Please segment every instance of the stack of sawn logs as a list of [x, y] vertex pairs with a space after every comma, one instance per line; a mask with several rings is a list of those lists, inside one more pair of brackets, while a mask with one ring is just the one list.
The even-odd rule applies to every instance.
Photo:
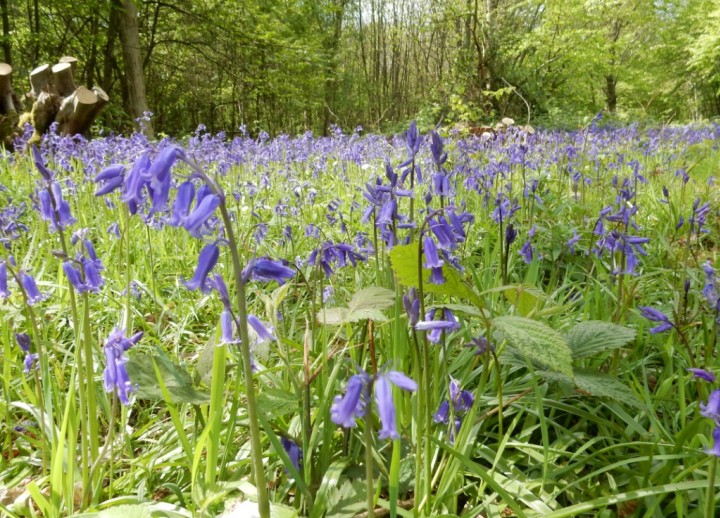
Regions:
[[[12, 66], [0, 62], [0, 137], [5, 141], [24, 126], [28, 122], [34, 127], [33, 139], [37, 139], [49, 129], [53, 122], [57, 122], [59, 135], [70, 135], [86, 133], [94, 120], [109, 100], [108, 95], [99, 87], [95, 86], [91, 89], [76, 85], [73, 74], [77, 63], [77, 59], [67, 56], [62, 58], [52, 67], [46, 64], [35, 68], [30, 74], [31, 91], [25, 95], [25, 100], [32, 105], [31, 111], [21, 116], [16, 115], [22, 111], [22, 103], [12, 90], [11, 81]], [[6, 132], [6, 125], [2, 122], [13, 119], [17, 122], [11, 132]]]

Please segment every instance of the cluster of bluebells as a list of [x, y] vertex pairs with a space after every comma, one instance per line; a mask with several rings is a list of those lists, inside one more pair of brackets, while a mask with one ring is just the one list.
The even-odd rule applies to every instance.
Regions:
[[105, 268], [97, 255], [91, 241], [82, 237], [84, 232], [76, 233], [72, 236], [71, 243], [75, 244], [82, 238], [83, 249], [85, 253], [78, 252], [74, 260], [67, 259], [62, 263], [63, 270], [73, 286], [78, 293], [92, 292], [96, 294], [105, 283], [100, 273]]
[[656, 309], [646, 306], [640, 306], [639, 308], [642, 316], [650, 321], [658, 324], [650, 330], [651, 334], [658, 334], [669, 330], [675, 327], [675, 325], [666, 314]]
[[47, 168], [40, 152], [37, 147], [33, 145], [32, 150], [35, 165], [44, 180], [44, 184], [39, 187], [37, 191], [38, 208], [41, 218], [47, 222], [51, 231], [67, 228], [76, 222], [70, 211], [69, 203], [63, 197], [61, 185], [55, 178], [55, 173]]
[[16, 342], [20, 348], [25, 354], [24, 363], [24, 373], [29, 374], [39, 358], [38, 353], [31, 353], [31, 339], [27, 333], [15, 333]]
[[345, 396], [336, 396], [330, 410], [332, 422], [345, 428], [351, 428], [355, 426], [357, 418], [364, 417], [371, 402], [371, 389], [374, 393], [374, 397], [381, 423], [381, 428], [378, 435], [379, 439], [399, 439], [399, 434], [396, 427], [396, 413], [392, 393], [392, 384], [411, 393], [417, 389], [417, 384], [403, 373], [393, 370], [387, 370], [372, 376], [358, 368], [359, 373], [354, 375], [348, 380]]
[[[40, 292], [34, 277], [24, 271], [20, 270], [17, 275], [13, 274], [16, 279], [19, 279], [22, 290], [26, 297], [27, 305], [32, 306], [48, 298], [49, 295]], [[11, 294], [9, 286], [9, 268], [14, 268], [17, 266], [13, 256], [9, 256], [8, 260], [0, 260], [0, 301], [8, 298]]]
[[121, 402], [127, 406], [130, 402], [129, 395], [134, 389], [127, 372], [125, 365], [127, 361], [123, 354], [127, 351], [141, 339], [143, 332], [139, 332], [128, 338], [125, 333], [124, 329], [116, 327], [109, 336], [104, 346], [104, 350], [106, 359], [106, 366], [104, 372], [104, 387], [107, 393], [115, 392]]
[[358, 262], [365, 262], [368, 258], [358, 251], [357, 247], [344, 243], [335, 243], [327, 241], [311, 252], [307, 260], [308, 265], [313, 266], [319, 264], [328, 280], [336, 269], [345, 267], [349, 264], [356, 268]]
[[472, 393], [466, 390], [461, 390], [459, 380], [452, 378], [449, 385], [449, 400], [444, 400], [440, 405], [433, 417], [435, 423], [447, 425], [452, 421], [453, 426], [450, 427], [450, 443], [454, 443], [455, 434], [459, 431], [462, 423], [462, 418], [472, 406], [474, 401], [474, 397]]

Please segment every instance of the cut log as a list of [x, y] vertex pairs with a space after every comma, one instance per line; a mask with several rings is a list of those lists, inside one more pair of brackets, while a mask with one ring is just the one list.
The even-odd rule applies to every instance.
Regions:
[[43, 91], [38, 97], [32, 108], [32, 124], [36, 133], [40, 135], [44, 134], [55, 120], [57, 114], [61, 103], [61, 99], [57, 94]]
[[30, 80], [31, 88], [30, 97], [36, 99], [38, 98], [41, 92], [49, 90], [52, 86], [52, 78], [50, 66], [45, 64], [36, 68], [30, 72]]
[[6, 63], [0, 63], [0, 115], [6, 115], [17, 111], [13, 98], [11, 83], [12, 66]]
[[63, 63], [69, 63], [71, 66], [72, 72], [75, 73], [78, 60], [74, 57], [70, 56], [64, 56], [59, 59], [58, 63], [62, 64]]
[[77, 88], [73, 79], [72, 66], [70, 63], [60, 63], [52, 66], [52, 71], [54, 78], [55, 85], [60, 96], [66, 97], [72, 94]]
[[72, 95], [64, 99], [56, 119], [59, 124], [59, 131], [61, 135], [70, 135], [83, 133], [88, 130], [99, 110], [97, 106], [98, 104], [98, 96], [92, 91], [81, 85]]
[[92, 89], [93, 93], [97, 96], [97, 102], [95, 106], [95, 111], [93, 115], [93, 119], [97, 117], [102, 110], [109, 102], [109, 96], [102, 88], [98, 86], [94, 86]]

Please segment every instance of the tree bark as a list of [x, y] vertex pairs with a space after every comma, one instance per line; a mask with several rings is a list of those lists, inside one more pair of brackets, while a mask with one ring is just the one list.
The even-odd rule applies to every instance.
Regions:
[[[119, 10], [119, 30], [123, 53], [125, 73], [128, 87], [128, 110], [135, 121], [143, 117], [145, 113], [149, 111], [146, 93], [144, 73], [142, 66], [141, 51], [136, 6], [134, 0], [114, 0]], [[154, 138], [154, 134], [151, 121], [144, 121], [139, 129], [150, 139]]]
[[617, 82], [617, 78], [613, 75], [607, 75], [605, 79], [606, 79], [606, 85], [605, 89], [606, 99], [607, 108], [610, 113], [615, 113], [616, 109], [617, 101], [617, 92], [616, 88]]
[[4, 57], [4, 60], [7, 64], [12, 65], [11, 52], [10, 35], [9, 9], [7, 0], [0, 0], [0, 13], [2, 20], [2, 45]]

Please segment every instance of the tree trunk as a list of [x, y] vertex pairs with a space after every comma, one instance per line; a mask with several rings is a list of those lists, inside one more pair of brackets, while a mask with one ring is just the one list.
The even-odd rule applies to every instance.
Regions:
[[606, 99], [607, 108], [610, 113], [615, 113], [616, 109], [617, 101], [617, 90], [616, 92], [617, 78], [612, 75], [607, 75], [605, 79], [606, 79], [606, 85], [605, 89]]
[[0, 14], [2, 18], [2, 45], [4, 57], [4, 60], [7, 64], [12, 65], [11, 52], [10, 35], [9, 9], [7, 0], [0, 0]]
[[[144, 73], [143, 73], [136, 5], [134, 0], [114, 0], [119, 10], [119, 31], [122, 44], [125, 71], [128, 87], [128, 104], [127, 108], [134, 120], [140, 119], [149, 111], [146, 94]], [[149, 139], [155, 138], [151, 121], [143, 121], [141, 129]]]
[[326, 74], [324, 88], [324, 110], [323, 133], [326, 137], [329, 133], [329, 128], [334, 107], [337, 88], [337, 54], [339, 49], [345, 5], [345, 0], [336, 0], [332, 6], [333, 12], [333, 33], [327, 45], [327, 53]]

